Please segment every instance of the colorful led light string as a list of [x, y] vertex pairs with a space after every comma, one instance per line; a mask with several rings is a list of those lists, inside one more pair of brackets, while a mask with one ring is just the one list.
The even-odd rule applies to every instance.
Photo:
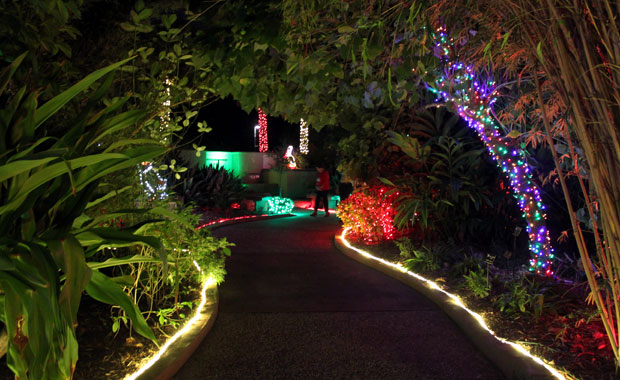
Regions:
[[511, 137], [500, 135], [499, 127], [490, 115], [492, 106], [496, 99], [495, 83], [492, 78], [484, 79], [484, 73], [475, 73], [472, 67], [450, 57], [454, 48], [453, 39], [449, 38], [444, 28], [439, 28], [434, 36], [435, 44], [435, 54], [440, 58], [444, 68], [434, 85], [427, 85], [428, 89], [437, 95], [436, 102], [442, 101], [453, 103], [460, 116], [475, 130], [486, 145], [491, 155], [508, 177], [515, 197], [526, 221], [530, 243], [529, 248], [532, 253], [529, 270], [540, 274], [553, 275], [551, 265], [554, 255], [545, 221], [546, 217], [545, 207], [542, 202], [538, 186], [533, 182], [531, 173], [525, 157], [525, 153]]
[[303, 154], [308, 154], [309, 152], [309, 130], [307, 122], [302, 118], [300, 121], [300, 137], [299, 152]]
[[259, 152], [268, 152], [268, 145], [267, 122], [267, 116], [261, 108], [258, 108], [258, 123], [260, 128], [259, 131]]

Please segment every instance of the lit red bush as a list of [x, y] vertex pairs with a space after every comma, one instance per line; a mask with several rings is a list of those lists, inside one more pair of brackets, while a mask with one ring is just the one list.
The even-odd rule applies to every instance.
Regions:
[[391, 240], [399, 238], [407, 234], [407, 232], [397, 230], [394, 225], [394, 219], [396, 212], [394, 209], [394, 202], [398, 196], [398, 192], [388, 194], [391, 189], [386, 186], [381, 185], [377, 185], [355, 192], [344, 201], [339, 204], [337, 211], [339, 218], [342, 220], [344, 228], [351, 228], [348, 234], [353, 240], [362, 241], [367, 244], [376, 244], [387, 240]]

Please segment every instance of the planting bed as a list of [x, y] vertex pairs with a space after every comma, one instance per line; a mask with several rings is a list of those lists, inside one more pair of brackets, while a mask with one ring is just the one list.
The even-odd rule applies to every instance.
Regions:
[[[531, 310], [518, 314], [502, 312], [494, 304], [504, 289], [500, 279], [514, 276], [514, 273], [503, 273], [500, 269], [492, 268], [491, 275], [492, 289], [487, 297], [478, 298], [463, 283], [463, 278], [449, 278], [449, 269], [443, 268], [433, 272], [418, 274], [444, 285], [445, 289], [454, 294], [458, 295], [469, 308], [482, 315], [489, 327], [499, 336], [529, 348], [531, 353], [542, 358], [562, 372], [570, 379], [595, 380], [617, 379], [619, 375], [614, 366], [613, 354], [606, 337], [603, 326], [594, 306], [585, 304], [587, 285], [568, 285], [549, 279], [524, 273], [529, 281], [534, 281], [547, 299], [539, 316]], [[402, 261], [397, 247], [391, 242], [373, 245], [351, 242], [355, 247], [367, 251], [376, 256], [395, 263]]]

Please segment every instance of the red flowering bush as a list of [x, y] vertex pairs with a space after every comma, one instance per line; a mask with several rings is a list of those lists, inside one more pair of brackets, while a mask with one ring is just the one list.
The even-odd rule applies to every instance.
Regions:
[[396, 212], [394, 209], [394, 203], [399, 194], [398, 192], [389, 193], [390, 188], [383, 185], [376, 185], [353, 193], [349, 198], [339, 204], [337, 211], [338, 216], [342, 220], [344, 228], [350, 228], [348, 235], [354, 240], [360, 240], [367, 244], [376, 244], [388, 240], [392, 240], [406, 235], [408, 231], [399, 231], [394, 225], [394, 219]]

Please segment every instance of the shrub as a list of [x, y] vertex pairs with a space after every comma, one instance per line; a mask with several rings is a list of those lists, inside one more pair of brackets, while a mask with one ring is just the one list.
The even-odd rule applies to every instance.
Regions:
[[185, 203], [191, 202], [202, 208], [209, 208], [214, 207], [220, 209], [226, 209], [233, 203], [241, 199], [245, 190], [245, 187], [240, 178], [235, 176], [233, 172], [226, 170], [224, 167], [208, 165], [210, 166], [202, 168], [194, 167], [190, 168], [180, 181], [173, 177], [169, 179], [173, 184], [172, 187], [175, 192], [183, 197]]
[[376, 185], [353, 193], [349, 198], [339, 204], [337, 211], [338, 216], [342, 220], [344, 228], [350, 228], [349, 234], [353, 240], [361, 240], [366, 244], [376, 244], [388, 240], [392, 240], [407, 235], [407, 230], [400, 230], [395, 227], [394, 222], [395, 213], [394, 206], [394, 201], [399, 196], [398, 192], [390, 192], [388, 187], [381, 185]]
[[488, 279], [488, 274], [486, 270], [480, 267], [477, 268], [479, 269], [470, 271], [470, 273], [464, 276], [466, 283], [466, 287], [473, 292], [475, 296], [479, 298], [483, 298], [488, 296], [490, 292], [491, 286]]

